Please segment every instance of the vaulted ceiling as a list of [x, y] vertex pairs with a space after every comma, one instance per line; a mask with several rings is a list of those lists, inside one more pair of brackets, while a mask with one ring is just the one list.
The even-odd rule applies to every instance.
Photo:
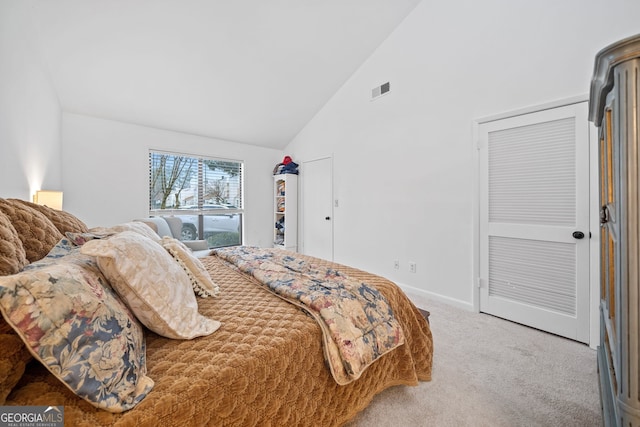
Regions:
[[54, 0], [36, 0], [35, 14], [41, 31], [43, 61], [50, 74], [64, 111], [274, 148], [283, 148], [304, 126], [413, 9], [421, 0]]

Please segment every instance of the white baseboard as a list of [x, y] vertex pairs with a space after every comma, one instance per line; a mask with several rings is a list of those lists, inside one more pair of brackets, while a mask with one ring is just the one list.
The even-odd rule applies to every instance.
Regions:
[[409, 298], [417, 307], [429, 311], [429, 304], [430, 300], [434, 300], [448, 304], [469, 311], [474, 311], [473, 303], [445, 296], [406, 285], [396, 282]]

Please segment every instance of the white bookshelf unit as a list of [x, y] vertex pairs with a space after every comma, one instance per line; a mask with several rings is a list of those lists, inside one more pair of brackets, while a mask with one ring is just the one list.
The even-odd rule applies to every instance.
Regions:
[[274, 176], [274, 247], [280, 248], [295, 252], [297, 249], [297, 210], [298, 176], [295, 174], [279, 174]]

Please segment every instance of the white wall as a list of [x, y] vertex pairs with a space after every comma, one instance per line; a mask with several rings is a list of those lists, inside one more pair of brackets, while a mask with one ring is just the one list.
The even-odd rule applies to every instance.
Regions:
[[272, 244], [273, 181], [271, 177], [274, 166], [283, 159], [281, 151], [209, 138], [68, 113], [64, 113], [62, 121], [63, 147], [63, 176], [65, 196], [65, 208], [85, 221], [90, 227], [112, 225], [148, 215], [148, 158], [149, 148], [244, 161], [245, 169], [245, 244], [264, 246]]
[[[588, 94], [595, 53], [608, 44], [639, 32], [640, 2], [613, 0], [605, 3], [593, 0], [541, 0], [534, 2], [515, 2], [508, 0], [468, 0], [451, 2], [422, 2], [395, 32], [391, 35], [303, 130], [286, 149], [299, 163], [332, 154], [334, 158], [334, 195], [340, 206], [334, 209], [334, 260], [385, 275], [421, 295], [439, 297], [471, 308], [473, 277], [473, 233], [475, 162], [472, 124], [474, 119], [567, 98]], [[375, 101], [369, 100], [372, 87], [391, 82], [391, 93]], [[408, 273], [408, 261], [417, 262], [417, 273]], [[400, 270], [393, 270], [394, 259], [400, 260]]]
[[0, 198], [14, 197], [29, 200], [35, 191], [41, 189], [56, 190], [62, 188], [60, 156], [60, 106], [41, 55], [38, 27], [31, 12], [34, 2], [26, 0], [1, 0], [0, 5]]

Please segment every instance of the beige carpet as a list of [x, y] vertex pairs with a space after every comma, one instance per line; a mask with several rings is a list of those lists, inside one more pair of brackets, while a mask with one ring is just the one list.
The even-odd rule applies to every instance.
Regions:
[[595, 351], [582, 344], [487, 315], [462, 310], [440, 302], [433, 301], [423, 307], [431, 313], [430, 320], [434, 338], [434, 362], [433, 379], [416, 387], [399, 386], [386, 390], [377, 396], [369, 407], [348, 424], [349, 427], [443, 426], [485, 426], [489, 427], [542, 426], [601, 426], [601, 421]]

